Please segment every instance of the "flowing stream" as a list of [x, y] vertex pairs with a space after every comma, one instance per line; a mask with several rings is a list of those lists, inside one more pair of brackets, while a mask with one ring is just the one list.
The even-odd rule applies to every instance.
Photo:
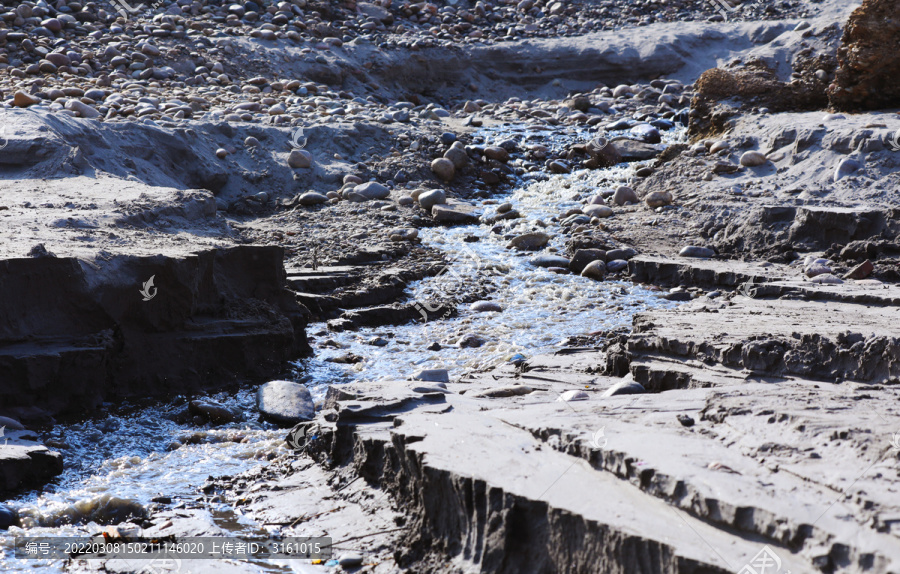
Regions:
[[[491, 368], [519, 354], [529, 356], [555, 350], [569, 337], [629, 326], [636, 312], [673, 305], [642, 287], [618, 280], [596, 281], [571, 274], [557, 274], [529, 263], [535, 253], [520, 254], [506, 248], [506, 236], [540, 230], [552, 236], [549, 246], [564, 253], [564, 236], [552, 218], [572, 207], [578, 207], [600, 187], [608, 187], [625, 180], [639, 164], [624, 164], [608, 169], [522, 179], [511, 193], [493, 199], [510, 202], [524, 217], [498, 235], [486, 224], [419, 230], [423, 243], [443, 250], [451, 262], [443, 274], [409, 285], [408, 294], [417, 301], [465, 289], [470, 280], [489, 287], [487, 298], [501, 306], [502, 312], [470, 312], [468, 304], [459, 304], [459, 316], [445, 320], [435, 316], [404, 325], [331, 333], [323, 323], [307, 327], [314, 339], [315, 357], [297, 362], [313, 378], [309, 384], [316, 400], [321, 400], [328, 385], [359, 380], [403, 379], [422, 368], [448, 368], [453, 379], [468, 370]], [[83, 536], [97, 534], [105, 524], [120, 522], [136, 509], [152, 508], [156, 497], [167, 496], [176, 507], [204, 508], [214, 515], [219, 526], [235, 532], [259, 532], [259, 526], [224, 503], [205, 500], [197, 488], [210, 476], [233, 475], [265, 463], [271, 453], [288, 452], [284, 444], [285, 431], [257, 419], [254, 392], [250, 389], [235, 394], [218, 393], [213, 398], [246, 414], [244, 421], [213, 427], [176, 422], [175, 413], [184, 408], [184, 398], [165, 405], [120, 405], [81, 423], [59, 425], [39, 438], [61, 451], [67, 464], [64, 473], [42, 491], [6, 501], [19, 511], [24, 527], [0, 531], [0, 572], [64, 572], [65, 561], [17, 560], [11, 556], [15, 536]], [[530, 134], [523, 127], [480, 132], [489, 142], [512, 138], [527, 142]], [[540, 141], [561, 144], [583, 134], [569, 130], [550, 137], [541, 132]], [[334, 363], [327, 360], [350, 352], [363, 358], [355, 364]], [[466, 335], [484, 340], [478, 348], [454, 344]], [[684, 130], [663, 132], [664, 144], [681, 140]], [[286, 572], [284, 565], [259, 563], [261, 570]], [[298, 573], [309, 565], [289, 565]], [[441, 350], [428, 350], [437, 341]]]

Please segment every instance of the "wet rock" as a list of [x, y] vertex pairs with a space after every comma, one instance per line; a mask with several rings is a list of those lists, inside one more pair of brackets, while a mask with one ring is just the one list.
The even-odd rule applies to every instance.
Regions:
[[541, 255], [530, 260], [531, 264], [538, 267], [549, 268], [568, 268], [570, 261], [568, 258], [554, 255]]
[[633, 189], [627, 186], [619, 186], [616, 190], [613, 196], [613, 202], [617, 205], [621, 206], [627, 203], [637, 204], [639, 200]]
[[610, 167], [615, 165], [623, 160], [622, 156], [617, 147], [610, 141], [605, 138], [599, 137], [592, 140], [585, 146], [585, 150], [591, 158], [587, 167], [598, 168]]
[[615, 138], [613, 142], [621, 157], [625, 162], [643, 161], [655, 158], [662, 152], [661, 146], [656, 145], [629, 139], [623, 139]]
[[476, 312], [501, 312], [502, 308], [499, 304], [493, 301], [478, 301], [470, 304], [470, 310]]
[[200, 399], [189, 402], [189, 412], [194, 415], [199, 415], [214, 424], [225, 424], [239, 420], [238, 414], [221, 404], [210, 399]]
[[445, 181], [449, 181], [452, 180], [455, 174], [455, 168], [453, 163], [450, 159], [444, 158], [439, 158], [432, 161], [431, 166], [432, 172], [439, 178]]
[[644, 199], [646, 205], [651, 208], [655, 208], [672, 204], [673, 199], [672, 195], [667, 191], [655, 191], [646, 195]]
[[542, 249], [549, 241], [551, 237], [548, 234], [540, 232], [535, 232], [533, 233], [528, 233], [517, 236], [512, 239], [509, 244], [510, 247], [521, 251], [532, 251]]
[[418, 200], [419, 205], [425, 210], [430, 212], [432, 207], [439, 204], [446, 204], [446, 193], [441, 189], [433, 189], [420, 194]]
[[484, 344], [485, 340], [481, 337], [472, 333], [470, 333], [463, 336], [458, 340], [457, 339], [456, 345], [461, 348], [479, 348]]
[[310, 152], [303, 150], [292, 150], [288, 159], [288, 164], [291, 168], [298, 169], [307, 168], [311, 167], [312, 159]]
[[6, 529], [17, 524], [18, 522], [18, 515], [15, 509], [0, 502], [0, 529]]
[[310, 206], [322, 204], [327, 202], [328, 198], [320, 193], [314, 192], [308, 192], [299, 196], [298, 203], [303, 206]]
[[577, 249], [570, 260], [569, 269], [575, 273], [581, 273], [590, 262], [597, 261], [601, 261], [605, 262], [606, 256], [606, 252], [599, 249]]
[[628, 261], [621, 259], [611, 260], [606, 262], [606, 271], [614, 273], [620, 271], [628, 267]]
[[443, 132], [440, 137], [443, 144], [448, 145], [452, 144], [457, 140], [457, 136], [453, 133], [449, 132]]
[[439, 383], [449, 383], [449, 371], [446, 369], [431, 369], [429, 370], [422, 370], [413, 375], [412, 378], [414, 380]]
[[509, 160], [509, 152], [502, 147], [496, 146], [491, 146], [484, 149], [484, 154], [487, 158], [498, 161], [505, 162]]
[[648, 124], [640, 124], [635, 126], [630, 130], [633, 136], [646, 143], [653, 144], [661, 143], [661, 136], [658, 129]]
[[439, 204], [432, 207], [431, 212], [435, 221], [454, 224], [459, 223], [472, 223], [477, 222], [478, 218], [472, 205], [464, 203], [450, 203], [446, 204]]
[[757, 151], [749, 151], [741, 155], [740, 164], [746, 167], [756, 167], [765, 164], [767, 160], [765, 155]]
[[386, 199], [390, 194], [390, 190], [383, 185], [376, 182], [368, 182], [355, 186], [352, 192], [368, 200], [375, 200]]
[[629, 248], [616, 249], [608, 250], [606, 253], [606, 261], [621, 260], [629, 260], [638, 254], [635, 249], [629, 247]]
[[290, 381], [277, 380], [266, 383], [257, 390], [257, 406], [263, 418], [281, 425], [291, 425], [304, 421], [312, 420], [315, 416], [315, 407], [310, 393], [306, 386]]
[[25, 487], [30, 488], [40, 486], [63, 471], [63, 460], [60, 453], [52, 451], [43, 446], [21, 446], [5, 445], [0, 448], [0, 496], [6, 491], [11, 491]]
[[0, 427], [4, 428], [8, 430], [25, 430], [26, 427], [19, 422], [19, 421], [9, 417], [0, 416]]
[[604, 397], [608, 397], [620, 395], [641, 394], [645, 393], [645, 388], [639, 383], [632, 380], [625, 380], [615, 384], [605, 391], [603, 395]]
[[561, 174], [566, 174], [571, 172], [571, 169], [568, 164], [560, 160], [554, 160], [549, 164], [549, 168], [552, 173]]
[[679, 255], [683, 257], [703, 258], [707, 258], [715, 256], [715, 251], [709, 248], [694, 246], [686, 246], [679, 251]]
[[[874, 271], [874, 267], [870, 260], [865, 260], [864, 262], [856, 266], [843, 276], [844, 280], [850, 279], [857, 280], [866, 278]], [[1, 420], [0, 424], [2, 424]]]
[[[607, 270], [607, 264], [600, 260], [596, 260], [587, 264], [581, 272], [581, 276], [597, 280], [603, 280]], [[627, 262], [623, 262], [627, 267]]]
[[557, 398], [557, 402], [569, 402], [574, 401], [589, 400], [589, 394], [581, 390], [570, 390], [564, 392]]

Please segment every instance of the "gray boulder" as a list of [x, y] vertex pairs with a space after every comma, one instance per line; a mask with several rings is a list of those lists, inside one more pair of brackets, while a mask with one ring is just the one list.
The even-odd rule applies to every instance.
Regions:
[[315, 407], [310, 393], [306, 386], [290, 381], [279, 380], [266, 383], [258, 388], [257, 395], [257, 406], [263, 418], [280, 425], [289, 426], [300, 422], [312, 420], [315, 416]]

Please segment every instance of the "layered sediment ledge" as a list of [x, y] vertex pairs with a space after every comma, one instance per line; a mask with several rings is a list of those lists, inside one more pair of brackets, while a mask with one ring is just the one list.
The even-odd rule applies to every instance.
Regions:
[[[276, 375], [287, 361], [305, 350], [305, 311], [285, 288], [282, 248], [271, 246], [237, 246], [176, 256], [114, 256], [92, 262], [62, 256], [3, 260], [5, 273], [0, 284], [0, 338], [0, 375], [4, 382], [0, 395], [4, 415], [28, 419], [40, 412], [48, 415], [89, 411], [105, 400], [135, 396], [166, 396], [185, 393], [240, 377], [262, 377]], [[155, 282], [142, 294], [142, 286], [152, 277]]]
[[[900, 557], [892, 521], [897, 509], [890, 493], [896, 459], [887, 446], [889, 412], [881, 419], [865, 398], [872, 390], [831, 385], [816, 392], [829, 409], [810, 408], [808, 397], [814, 383], [796, 380], [777, 385], [764, 382], [735, 384], [723, 379], [720, 386], [635, 395], [605, 395], [620, 380], [590, 374], [604, 360], [600, 350], [584, 349], [570, 353], [535, 357], [522, 369], [504, 367], [442, 387], [415, 381], [356, 384], [330, 390], [321, 419], [297, 427], [306, 438], [305, 449], [330, 467], [347, 468], [392, 495], [394, 506], [406, 511], [408, 530], [397, 563], [418, 572], [736, 572], [768, 547], [788, 572], [891, 572]], [[579, 389], [583, 400], [559, 401]], [[837, 455], [847, 463], [836, 469], [832, 461]]]

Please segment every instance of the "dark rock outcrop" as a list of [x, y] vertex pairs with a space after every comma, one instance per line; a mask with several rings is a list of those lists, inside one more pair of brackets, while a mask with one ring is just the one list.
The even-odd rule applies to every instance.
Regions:
[[[84, 412], [115, 396], [162, 396], [189, 391], [245, 377], [273, 377], [283, 368], [284, 362], [307, 350], [305, 328], [308, 312], [287, 290], [281, 247], [239, 246], [225, 249], [211, 249], [178, 256], [143, 256], [121, 255], [89, 262], [72, 257], [21, 258], [2, 260], [0, 282], [0, 413], [33, 420], [35, 406], [48, 414]], [[153, 287], [144, 286], [153, 277]]]

